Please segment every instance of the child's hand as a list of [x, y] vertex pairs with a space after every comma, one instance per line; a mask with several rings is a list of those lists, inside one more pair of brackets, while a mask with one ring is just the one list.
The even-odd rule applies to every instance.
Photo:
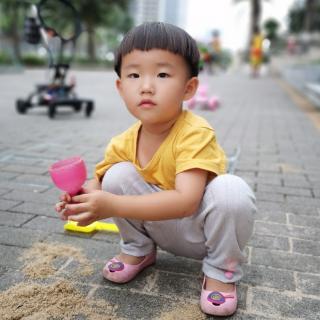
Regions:
[[65, 207], [67, 203], [71, 203], [72, 201], [72, 197], [67, 193], [63, 193], [65, 194], [60, 195], [59, 200], [60, 198], [60, 202], [58, 202], [55, 206], [55, 210], [58, 212], [61, 219], [66, 220], [63, 216], [63, 210], [65, 210]]
[[78, 222], [78, 226], [85, 226], [90, 224], [98, 220], [109, 217], [101, 214], [106, 212], [107, 208], [108, 197], [108, 193], [96, 190], [89, 193], [85, 193], [72, 197], [70, 202], [65, 203], [62, 211], [58, 211], [60, 215], [63, 220], [70, 220]]

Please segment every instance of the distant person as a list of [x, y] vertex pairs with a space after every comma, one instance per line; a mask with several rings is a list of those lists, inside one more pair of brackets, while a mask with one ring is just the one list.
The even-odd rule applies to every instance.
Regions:
[[264, 40], [263, 36], [260, 31], [259, 28], [255, 28], [253, 36], [251, 40], [250, 55], [249, 60], [250, 58], [251, 72], [252, 76], [255, 77], [259, 76], [260, 72], [261, 65], [263, 60], [263, 40]]
[[116, 283], [126, 283], [135, 278], [139, 272], [156, 262], [156, 246], [177, 255], [202, 260], [204, 276], [200, 302], [203, 312], [213, 315], [230, 315], [236, 311], [237, 303], [236, 283], [243, 275], [241, 264], [245, 259], [243, 250], [252, 233], [255, 198], [249, 186], [239, 177], [225, 173], [226, 157], [216, 138], [215, 132], [206, 120], [182, 109], [182, 103], [194, 95], [198, 87], [199, 53], [196, 43], [184, 30], [166, 23], [154, 22], [144, 24], [134, 28], [124, 37], [115, 56], [116, 86], [130, 113], [139, 120], [127, 130], [111, 139], [102, 161], [96, 165], [95, 178], [86, 184], [82, 194], [72, 197], [64, 193], [56, 207], [62, 218], [76, 221], [81, 225], [87, 225], [97, 220], [112, 217], [120, 230], [121, 242], [121, 253], [109, 261], [103, 269], [104, 278]]
[[213, 68], [215, 68], [215, 66], [220, 66], [221, 60], [221, 45], [220, 34], [218, 30], [214, 30], [212, 33], [212, 39], [210, 43], [211, 51], [211, 55]]
[[297, 44], [295, 36], [291, 35], [289, 37], [288, 35], [287, 42], [287, 51], [290, 55], [294, 55], [296, 52], [297, 48]]
[[199, 71], [207, 72], [208, 74], [212, 74], [212, 57], [206, 45], [200, 44], [198, 47], [200, 55], [199, 66]]

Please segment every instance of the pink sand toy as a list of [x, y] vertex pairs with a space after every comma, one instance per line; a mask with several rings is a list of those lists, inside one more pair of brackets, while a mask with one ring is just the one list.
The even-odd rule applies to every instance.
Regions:
[[58, 188], [68, 193], [72, 196], [76, 195], [79, 192], [87, 177], [87, 173], [85, 163], [80, 157], [77, 156], [61, 160], [55, 163], [49, 168], [49, 172], [54, 183]]
[[194, 97], [191, 98], [187, 103], [187, 108], [191, 110], [195, 108], [196, 106], [200, 106], [201, 109], [214, 111], [215, 110], [216, 110], [220, 103], [218, 97], [214, 96], [209, 97], [208, 94], [208, 85], [204, 84], [200, 85], [199, 85], [198, 89]]

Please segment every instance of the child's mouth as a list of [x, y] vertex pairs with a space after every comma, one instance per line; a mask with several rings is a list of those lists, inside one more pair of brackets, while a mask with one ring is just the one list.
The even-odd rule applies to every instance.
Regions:
[[151, 108], [155, 106], [155, 103], [151, 100], [149, 100], [145, 99], [147, 100], [143, 100], [139, 103], [139, 107], [144, 108]]

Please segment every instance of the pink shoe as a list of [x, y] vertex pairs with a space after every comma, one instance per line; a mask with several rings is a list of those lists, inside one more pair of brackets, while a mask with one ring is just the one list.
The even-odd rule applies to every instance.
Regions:
[[210, 315], [221, 316], [227, 316], [231, 315], [236, 311], [237, 307], [237, 300], [236, 285], [234, 286], [234, 290], [231, 292], [224, 293], [226, 292], [211, 291], [205, 290], [205, 278], [204, 278], [200, 301], [200, 305], [203, 312]]
[[106, 265], [103, 270], [103, 276], [107, 279], [113, 282], [120, 283], [125, 283], [130, 281], [135, 278], [137, 274], [147, 267], [154, 264], [156, 260], [156, 251], [154, 251], [149, 254], [145, 256], [145, 257], [140, 263], [136, 265], [132, 265], [124, 263], [120, 261], [115, 257], [110, 260]]

